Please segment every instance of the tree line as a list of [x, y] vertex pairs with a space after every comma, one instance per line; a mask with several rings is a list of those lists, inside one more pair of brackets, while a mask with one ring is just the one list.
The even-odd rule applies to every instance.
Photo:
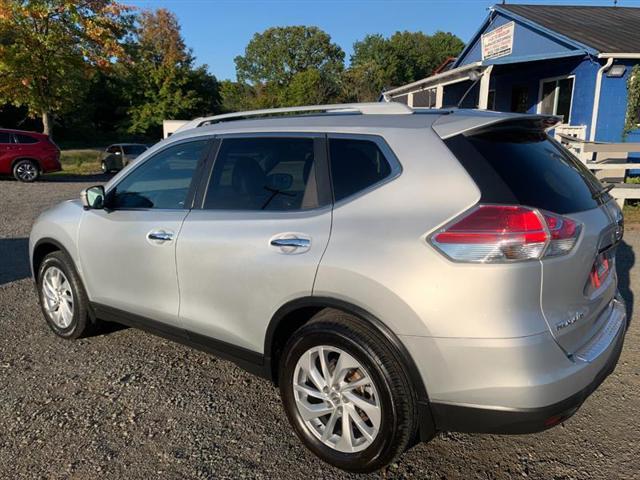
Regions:
[[194, 54], [186, 45], [176, 16], [166, 9], [140, 11], [111, 0], [0, 0], [0, 106], [0, 125], [6, 127], [39, 128], [51, 135], [54, 125], [61, 138], [93, 138], [107, 136], [158, 138], [163, 119], [186, 119], [217, 113], [258, 108], [359, 101], [376, 101], [383, 90], [427, 77], [446, 59], [457, 55], [463, 47], [462, 40], [450, 33], [397, 32], [388, 38], [378, 34], [369, 35], [354, 44], [349, 64], [345, 66], [345, 52], [327, 33], [315, 26], [272, 27], [252, 37], [243, 54], [235, 57], [236, 79], [219, 81], [208, 70], [208, 65], [196, 65]]

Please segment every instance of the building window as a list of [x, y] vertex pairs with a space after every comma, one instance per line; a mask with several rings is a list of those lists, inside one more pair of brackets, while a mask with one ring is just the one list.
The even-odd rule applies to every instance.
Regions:
[[569, 123], [570, 119], [574, 81], [574, 77], [568, 77], [564, 78], [560, 78], [544, 80], [541, 81], [539, 106], [538, 111], [543, 114], [557, 115], [563, 118], [562, 123]]
[[517, 85], [512, 87], [511, 103], [511, 107], [510, 111], [517, 113], [526, 113], [528, 109], [528, 86]]

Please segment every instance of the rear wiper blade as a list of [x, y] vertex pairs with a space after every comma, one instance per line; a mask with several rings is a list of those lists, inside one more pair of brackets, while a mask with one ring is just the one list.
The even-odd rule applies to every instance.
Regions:
[[595, 199], [601, 198], [603, 195], [611, 191], [615, 186], [614, 184], [610, 184], [606, 186], [605, 186], [600, 190], [592, 194], [592, 198]]

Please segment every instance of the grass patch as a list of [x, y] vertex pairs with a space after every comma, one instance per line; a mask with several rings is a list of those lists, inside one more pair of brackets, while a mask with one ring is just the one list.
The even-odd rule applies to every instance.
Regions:
[[632, 203], [626, 200], [623, 212], [624, 216], [625, 224], [640, 224], [640, 203], [636, 202]]
[[62, 172], [58, 172], [57, 175], [84, 175], [100, 173], [100, 165], [101, 151], [90, 149], [77, 149], [75, 150], [63, 150], [61, 153]]

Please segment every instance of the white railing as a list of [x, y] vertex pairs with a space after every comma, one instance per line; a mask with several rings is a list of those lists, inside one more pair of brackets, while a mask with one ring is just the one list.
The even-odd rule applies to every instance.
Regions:
[[640, 143], [606, 143], [590, 142], [566, 135], [560, 134], [556, 135], [562, 144], [573, 152], [580, 152], [579, 159], [583, 161], [588, 168], [593, 171], [603, 184], [614, 184], [611, 194], [622, 207], [626, 199], [640, 199], [640, 184], [625, 183], [629, 170], [640, 170], [640, 163], [628, 163], [628, 153], [640, 153]]

